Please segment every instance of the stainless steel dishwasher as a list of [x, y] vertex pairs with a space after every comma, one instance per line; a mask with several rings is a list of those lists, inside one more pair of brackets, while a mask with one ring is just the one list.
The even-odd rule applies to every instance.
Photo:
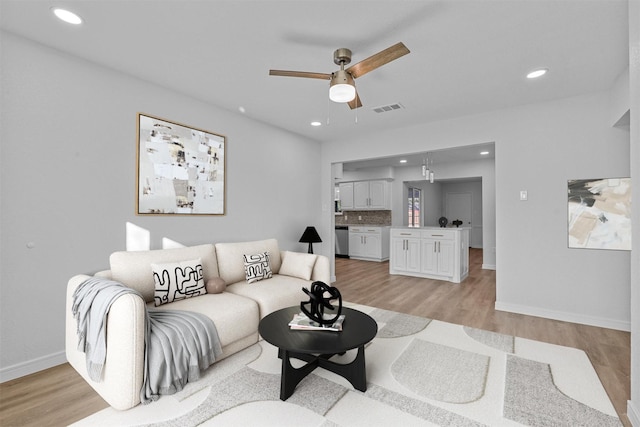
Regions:
[[348, 226], [341, 226], [335, 225], [335, 256], [343, 258], [349, 258], [349, 237]]

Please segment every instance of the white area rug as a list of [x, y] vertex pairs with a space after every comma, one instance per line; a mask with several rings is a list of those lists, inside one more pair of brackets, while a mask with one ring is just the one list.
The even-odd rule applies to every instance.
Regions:
[[[108, 408], [78, 422], [74, 426], [135, 426], [139, 425], [190, 426], [397, 426], [622, 426], [586, 354], [580, 350], [484, 331], [349, 303], [352, 308], [368, 313], [379, 323], [379, 333], [366, 349], [367, 392], [357, 391], [343, 378], [319, 368], [301, 382], [292, 396], [285, 402], [279, 400], [281, 360], [277, 358], [277, 349], [263, 341], [213, 365], [198, 382], [189, 384], [180, 392], [148, 405], [143, 405], [121, 412]], [[347, 362], [355, 358], [355, 351], [331, 360]]]

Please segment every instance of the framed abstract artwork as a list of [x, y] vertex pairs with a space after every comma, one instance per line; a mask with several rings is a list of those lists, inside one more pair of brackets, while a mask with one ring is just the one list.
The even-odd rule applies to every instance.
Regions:
[[569, 248], [603, 249], [618, 250], [631, 250], [631, 178], [603, 178], [601, 179], [581, 179], [568, 181], [568, 240]]
[[136, 213], [140, 215], [224, 215], [226, 198], [226, 137], [215, 133], [139, 113], [138, 118], [137, 163], [137, 194]]

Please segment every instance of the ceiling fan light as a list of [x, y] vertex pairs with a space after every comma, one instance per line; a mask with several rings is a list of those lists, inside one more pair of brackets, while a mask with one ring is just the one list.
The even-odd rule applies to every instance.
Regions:
[[344, 103], [352, 101], [356, 96], [355, 86], [353, 84], [353, 78], [343, 70], [340, 70], [335, 73], [331, 80], [329, 95], [329, 97], [333, 102]]
[[339, 103], [344, 103], [352, 101], [355, 97], [356, 90], [352, 85], [346, 84], [337, 84], [330, 87], [329, 97], [333, 101]]

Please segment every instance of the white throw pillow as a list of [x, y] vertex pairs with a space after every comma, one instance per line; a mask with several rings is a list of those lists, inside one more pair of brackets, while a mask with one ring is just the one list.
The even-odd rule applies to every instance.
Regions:
[[317, 257], [317, 255], [313, 254], [285, 251], [279, 274], [300, 278], [306, 280], [310, 280]]
[[250, 255], [243, 255], [244, 259], [244, 265], [247, 283], [251, 283], [272, 277], [272, 271], [270, 265], [269, 254], [266, 252]]
[[175, 301], [206, 294], [206, 289], [203, 277], [203, 270], [200, 258], [187, 261], [158, 264], [151, 264], [155, 286], [154, 298], [155, 307]]

